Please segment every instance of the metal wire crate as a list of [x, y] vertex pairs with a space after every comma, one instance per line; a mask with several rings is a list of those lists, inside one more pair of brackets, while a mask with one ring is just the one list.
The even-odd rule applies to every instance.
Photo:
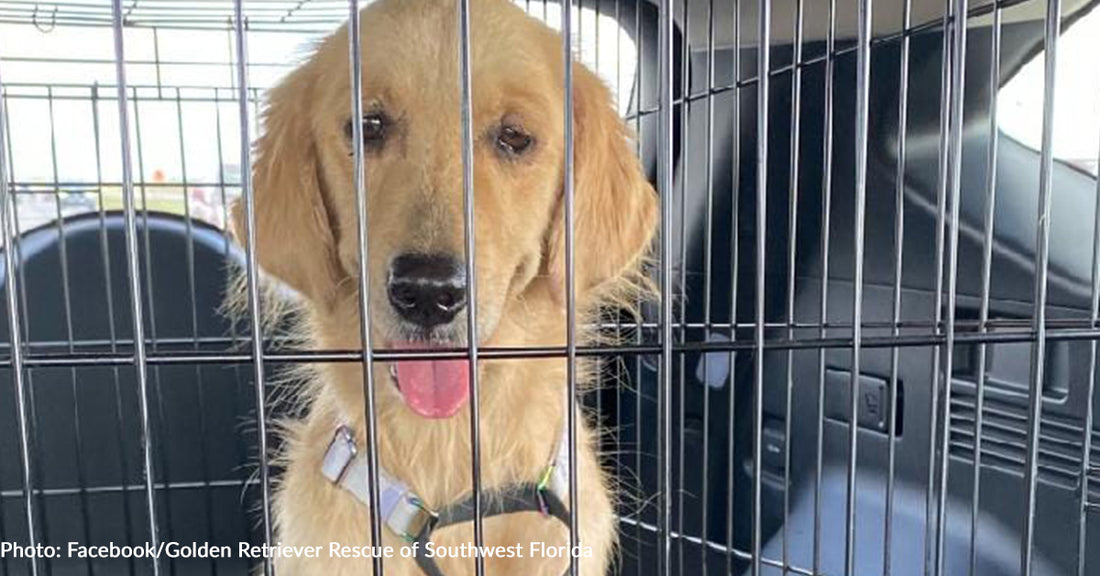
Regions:
[[[598, 328], [619, 335], [617, 346], [467, 350], [474, 358], [602, 357], [604, 386], [572, 396], [592, 409], [607, 430], [604, 462], [622, 486], [618, 574], [1094, 574], [1100, 571], [1100, 467], [1092, 449], [1099, 435], [1095, 379], [1100, 328], [1100, 69], [1089, 55], [1100, 25], [1092, 0], [888, 1], [581, 0], [568, 4], [516, 0], [531, 14], [564, 31], [574, 51], [612, 86], [620, 110], [638, 135], [637, 150], [661, 197], [661, 232], [652, 273], [662, 289], [637, 323], [611, 311]], [[0, 379], [12, 383], [0, 393], [0, 542], [45, 545], [161, 542], [262, 543], [271, 541], [270, 487], [282, 471], [266, 457], [278, 440], [270, 422], [284, 415], [274, 383], [284, 368], [302, 363], [391, 361], [404, 356], [388, 350], [303, 350], [282, 330], [250, 316], [235, 324], [220, 312], [228, 265], [256, 271], [254, 254], [237, 249], [224, 232], [230, 203], [251, 193], [250, 148], [265, 90], [295, 66], [301, 45], [329, 33], [366, 0], [137, 0], [56, 2], [0, 1], [0, 173], [4, 213]], [[243, 574], [256, 567], [246, 560], [4, 558], [0, 574]], [[251, 282], [253, 309], [265, 295]]]

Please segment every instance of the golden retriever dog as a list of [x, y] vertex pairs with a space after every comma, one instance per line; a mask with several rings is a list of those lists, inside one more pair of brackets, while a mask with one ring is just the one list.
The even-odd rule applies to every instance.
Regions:
[[[479, 347], [565, 347], [567, 327], [564, 205], [564, 86], [561, 36], [506, 0], [471, 0], [476, 272], [465, 270], [464, 210], [458, 15], [455, 0], [381, 0], [362, 10], [363, 118], [351, 118], [348, 34], [346, 25], [319, 44], [307, 61], [269, 91], [254, 167], [256, 251], [261, 269], [302, 295], [307, 345], [317, 349], [360, 349], [359, 252], [350, 123], [363, 123], [371, 332], [375, 349], [467, 348], [467, 279], [476, 273], [476, 324]], [[655, 231], [658, 201], [634, 154], [629, 133], [613, 108], [610, 92], [593, 72], [572, 61], [575, 77], [575, 291], [579, 325], [591, 324], [598, 310], [645, 284], [639, 270]], [[273, 510], [278, 543], [289, 546], [320, 546], [319, 558], [281, 556], [274, 561], [281, 576], [335, 576], [372, 574], [371, 560], [330, 555], [330, 544], [370, 546], [369, 515], [362, 500], [322, 474], [323, 462], [339, 426], [346, 426], [366, 452], [363, 365], [350, 362], [311, 366], [296, 390], [307, 407], [286, 429], [285, 470], [276, 491]], [[402, 360], [374, 364], [379, 466], [412, 489], [428, 508], [437, 510], [470, 496], [472, 488], [468, 359]], [[562, 357], [483, 360], [479, 363], [481, 480], [487, 499], [497, 487], [537, 482], [555, 451], [565, 425], [566, 362]], [[597, 431], [578, 416], [577, 472], [579, 542], [591, 552], [580, 558], [581, 574], [596, 576], [608, 570], [616, 540], [615, 494], [597, 459]], [[522, 546], [522, 556], [485, 559], [488, 575], [561, 575], [569, 560], [533, 554], [528, 543], [568, 546], [568, 528], [556, 518], [529, 511], [485, 518], [485, 546]], [[438, 529], [430, 536], [437, 549], [474, 542], [471, 521]], [[415, 560], [397, 555], [384, 561], [386, 574], [423, 575]], [[470, 557], [435, 559], [445, 575], [473, 574], [474, 562]], [[384, 525], [381, 545], [398, 550], [408, 543]], [[245, 212], [238, 203], [232, 217], [235, 236], [245, 238]], [[577, 374], [590, 382], [594, 367], [582, 362]], [[592, 330], [578, 330], [582, 343], [592, 341]]]

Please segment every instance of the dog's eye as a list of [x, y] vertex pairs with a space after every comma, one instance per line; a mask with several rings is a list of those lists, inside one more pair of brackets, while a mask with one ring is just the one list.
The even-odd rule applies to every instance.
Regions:
[[[378, 148], [385, 140], [390, 123], [389, 118], [383, 113], [377, 112], [366, 114], [362, 120], [362, 136], [365, 147], [370, 148]], [[350, 139], [353, 135], [353, 126], [349, 120], [345, 128], [346, 135]]]
[[534, 141], [532, 136], [516, 127], [510, 126], [503, 126], [499, 132], [496, 139], [496, 146], [503, 152], [511, 156], [517, 156], [521, 155], [529, 149]]
[[388, 121], [385, 116], [379, 113], [366, 115], [363, 119], [362, 131], [364, 143], [379, 143], [385, 138]]

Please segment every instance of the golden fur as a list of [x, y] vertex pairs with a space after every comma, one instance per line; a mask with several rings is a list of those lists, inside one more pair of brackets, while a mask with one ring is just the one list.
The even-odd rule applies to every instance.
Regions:
[[[480, 346], [561, 346], [565, 345], [563, 179], [563, 89], [561, 37], [505, 0], [471, 1], [478, 336]], [[464, 255], [461, 134], [456, 2], [445, 0], [381, 0], [361, 12], [364, 110], [383, 107], [398, 121], [385, 148], [365, 152], [372, 335], [376, 347], [384, 349], [395, 336], [396, 319], [385, 296], [386, 269], [393, 255], [410, 250]], [[344, 131], [350, 115], [347, 27], [323, 41], [306, 62], [270, 91], [254, 170], [257, 255], [263, 269], [303, 295], [307, 345], [321, 349], [359, 349], [357, 226], [350, 143]], [[576, 170], [575, 239], [578, 323], [589, 322], [600, 307], [637, 284], [638, 268], [655, 231], [656, 197], [633, 154], [626, 128], [614, 111], [607, 88], [585, 66], [574, 64]], [[306, 406], [302, 418], [287, 425], [286, 471], [274, 500], [277, 540], [288, 545], [369, 544], [368, 514], [351, 494], [331, 485], [320, 473], [320, 460], [338, 422], [350, 423], [365, 446], [362, 370], [356, 362], [309, 367], [297, 392]], [[481, 474], [484, 488], [535, 480], [553, 452], [564, 418], [565, 360], [545, 359], [482, 361], [480, 368]], [[408, 409], [389, 378], [385, 362], [375, 366], [379, 460], [435, 508], [459, 500], [472, 490], [468, 403], [451, 419], [427, 420]], [[611, 559], [616, 528], [611, 487], [596, 457], [596, 432], [582, 419], [578, 428], [580, 539], [595, 555], [581, 561], [582, 575], [604, 574]], [[485, 520], [485, 544], [568, 543], [567, 530], [555, 520], [524, 512]], [[329, 558], [326, 552], [320, 559], [279, 559], [276, 567], [282, 575], [331, 576], [371, 574], [370, 561]], [[520, 158], [501, 158], [490, 133], [506, 116], [536, 137], [534, 150]], [[486, 560], [487, 574], [560, 575], [566, 561], [527, 557]], [[450, 546], [472, 541], [471, 524], [437, 530], [435, 544]], [[387, 559], [386, 574], [421, 575], [413, 560]], [[472, 559], [438, 561], [448, 576], [473, 573]], [[233, 225], [237, 238], [244, 238], [244, 211], [237, 205]], [[383, 544], [399, 547], [404, 543], [384, 528]], [[455, 320], [459, 345], [464, 341], [465, 315]]]

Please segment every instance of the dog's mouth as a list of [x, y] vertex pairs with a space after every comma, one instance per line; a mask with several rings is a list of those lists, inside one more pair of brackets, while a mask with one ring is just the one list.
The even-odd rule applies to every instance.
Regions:
[[[391, 363], [389, 371], [407, 406], [422, 417], [433, 419], [448, 418], [458, 412], [466, 402], [469, 396], [470, 361], [464, 357], [459, 359], [410, 359]], [[391, 344], [392, 348], [400, 350], [422, 350], [441, 347], [422, 341], [398, 341]]]

